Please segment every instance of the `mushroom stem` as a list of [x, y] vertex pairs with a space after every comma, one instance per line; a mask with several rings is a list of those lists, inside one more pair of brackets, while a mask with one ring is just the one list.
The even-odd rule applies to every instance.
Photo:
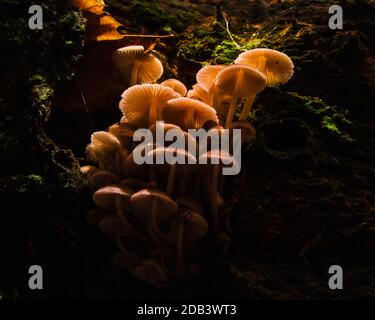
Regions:
[[120, 234], [120, 228], [117, 224], [115, 231], [115, 239], [117, 244], [120, 249], [121, 253], [126, 257], [126, 259], [135, 264], [136, 264], [139, 262], [139, 258], [133, 254], [128, 251], [125, 247], [121, 239]]
[[171, 197], [172, 197], [173, 190], [175, 177], [176, 167], [177, 169], [177, 164], [175, 163], [170, 166], [170, 168], [168, 176], [167, 186], [166, 190], [168, 195]]
[[218, 212], [217, 193], [217, 189], [219, 170], [219, 164], [212, 164], [212, 168], [211, 187], [211, 196], [210, 194], [211, 202], [211, 211], [213, 228], [214, 236], [215, 240], [217, 237], [219, 228], [218, 223]]
[[130, 223], [128, 221], [125, 216], [125, 214], [122, 207], [122, 199], [120, 196], [116, 196], [115, 199], [115, 204], [116, 212], [119, 217], [120, 221], [123, 223], [124, 227], [132, 232], [136, 235], [136, 237], [144, 241], [147, 241], [146, 237]]
[[228, 112], [225, 124], [225, 128], [228, 128], [231, 124], [232, 123], [236, 108], [237, 104], [238, 97], [236, 96], [234, 96], [231, 100], [231, 101]]
[[184, 227], [184, 220], [181, 216], [179, 219], [178, 230], [177, 230], [176, 255], [177, 259], [176, 264], [176, 269], [178, 274], [183, 275], [185, 271], [185, 267], [184, 262], [183, 253]]
[[163, 236], [159, 228], [156, 217], [157, 217], [158, 203], [158, 202], [157, 198], [154, 198], [152, 204], [152, 208], [151, 215], [149, 223], [149, 227], [148, 227], [150, 234], [154, 241], [160, 244], [160, 238], [163, 238]]
[[255, 95], [247, 97], [246, 101], [243, 107], [243, 109], [240, 115], [239, 120], [246, 120], [255, 99]]
[[135, 61], [133, 64], [133, 69], [132, 67], [131, 73], [130, 86], [136, 85], [137, 83], [139, 64]]

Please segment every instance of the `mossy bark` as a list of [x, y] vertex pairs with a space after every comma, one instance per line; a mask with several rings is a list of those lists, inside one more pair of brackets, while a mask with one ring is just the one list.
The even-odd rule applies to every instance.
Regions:
[[[79, 94], [83, 49], [94, 54], [110, 44], [83, 44], [85, 25], [81, 12], [76, 11], [65, 2], [41, 1], [44, 11], [45, 29], [38, 31], [27, 29], [27, 6], [17, 1], [6, 0], [0, 13], [2, 53], [1, 70], [6, 70], [1, 80], [0, 140], [2, 159], [0, 191], [2, 199], [8, 209], [3, 211], [2, 232], [5, 256], [0, 286], [1, 293], [14, 296], [14, 287], [21, 297], [29, 298], [34, 295], [26, 288], [27, 264], [35, 263], [45, 264], [50, 271], [51, 288], [43, 292], [43, 296], [84, 297], [178, 297], [285, 298], [346, 298], [374, 296], [374, 267], [368, 262], [375, 253], [374, 211], [375, 149], [374, 107], [374, 80], [371, 76], [374, 66], [370, 54], [375, 49], [370, 41], [374, 36], [374, 6], [368, 1], [340, 1], [345, 13], [344, 31], [331, 31], [327, 25], [329, 1], [293, 1], [267, 6], [262, 2], [228, 1], [218, 7], [214, 1], [131, 1], [109, 0], [107, 10], [121, 22], [129, 33], [175, 33], [175, 38], [156, 42], [166, 69], [164, 78], [177, 77], [190, 86], [195, 82], [195, 74], [202, 65], [210, 63], [229, 63], [243, 50], [260, 47], [277, 49], [290, 55], [295, 64], [295, 75], [289, 83], [279, 88], [268, 88], [257, 97], [250, 120], [257, 129], [257, 140], [252, 147], [243, 152], [241, 176], [228, 179], [225, 199], [231, 214], [235, 236], [231, 253], [226, 256], [211, 254], [201, 262], [202, 276], [197, 281], [160, 291], [151, 290], [112, 266], [110, 259], [114, 249], [105, 238], [85, 226], [83, 216], [90, 203], [89, 193], [83, 188], [77, 157], [82, 157], [91, 131], [106, 129], [118, 115], [118, 90], [105, 91], [105, 107], [95, 108], [95, 98], [88, 110], [74, 108], [58, 97], [71, 95], [76, 101], [81, 98]], [[347, 278], [346, 290], [339, 294], [328, 289], [328, 266], [341, 263]], [[93, 68], [87, 75], [101, 79], [109, 75], [99, 68]], [[230, 38], [224, 19], [229, 21]]]

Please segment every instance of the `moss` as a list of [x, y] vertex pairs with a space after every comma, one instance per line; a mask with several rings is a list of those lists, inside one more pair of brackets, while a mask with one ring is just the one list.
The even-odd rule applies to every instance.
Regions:
[[[127, 18], [134, 20], [137, 24], [141, 21], [143, 26], [147, 27], [154, 32], [159, 32], [162, 30], [170, 29], [174, 32], [180, 32], [193, 22], [198, 20], [200, 16], [198, 12], [194, 10], [192, 10], [182, 2], [175, 0], [166, 0], [157, 2], [150, 0], [145, 1], [143, 0], [136, 0], [124, 1], [110, 0], [106, 2], [113, 7], [111, 8], [118, 8], [122, 9], [126, 5]], [[119, 21], [121, 21], [121, 17], [119, 17]], [[123, 21], [126, 25], [126, 20]]]
[[349, 119], [348, 111], [345, 110], [343, 111], [334, 106], [329, 105], [321, 99], [316, 97], [300, 96], [295, 93], [289, 93], [294, 97], [301, 102], [304, 109], [307, 113], [314, 116], [320, 123], [320, 128], [327, 133], [332, 137], [342, 142], [353, 142], [354, 140], [349, 133], [352, 123]]

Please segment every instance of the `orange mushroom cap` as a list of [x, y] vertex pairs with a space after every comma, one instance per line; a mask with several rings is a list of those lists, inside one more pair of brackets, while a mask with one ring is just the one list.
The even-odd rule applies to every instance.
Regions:
[[294, 70], [294, 66], [292, 60], [285, 54], [276, 50], [261, 48], [251, 50], [241, 53], [235, 61], [236, 64], [244, 64], [254, 68], [258, 70], [263, 73], [266, 79], [267, 85], [272, 86], [281, 84], [285, 83], [293, 76]]

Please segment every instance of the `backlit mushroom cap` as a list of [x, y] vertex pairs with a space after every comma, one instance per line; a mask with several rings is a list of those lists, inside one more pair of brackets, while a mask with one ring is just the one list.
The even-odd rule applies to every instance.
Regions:
[[[251, 95], [255, 95], [259, 92], [263, 90], [266, 84], [265, 78], [262, 73], [252, 68], [245, 65], [236, 64], [238, 65], [231, 65], [219, 72], [216, 78], [215, 83], [216, 87], [223, 93], [230, 95], [235, 95], [238, 97], [246, 97]], [[237, 81], [240, 81], [238, 85]]]
[[133, 206], [139, 214], [138, 217], [143, 223], [147, 223], [150, 215], [153, 209], [154, 199], [156, 202], [157, 208], [157, 212], [159, 219], [163, 221], [173, 215], [177, 212], [177, 203], [170, 198], [167, 194], [161, 191], [154, 189], [149, 188], [139, 191], [132, 196], [130, 200]]
[[218, 120], [215, 109], [214, 109], [207, 104], [200, 101], [188, 98], [176, 98], [168, 101], [163, 111], [163, 116], [166, 121], [178, 125], [185, 130], [189, 129], [197, 129], [202, 128], [206, 121], [211, 120], [218, 122]]
[[87, 165], [80, 167], [80, 170], [86, 180], [88, 180], [92, 174], [93, 174], [99, 170], [97, 167], [90, 165]]
[[91, 138], [91, 144], [87, 145], [86, 151], [88, 158], [99, 163], [99, 168], [108, 170], [113, 171], [115, 170], [115, 161], [116, 155], [121, 149], [121, 144], [117, 137], [112, 134], [108, 132], [102, 131], [92, 133]]
[[127, 46], [116, 50], [113, 55], [113, 59], [120, 72], [125, 76], [130, 78], [130, 85], [146, 83], [153, 83], [161, 77], [163, 73], [163, 68], [162, 64], [156, 57], [149, 53], [145, 53], [144, 46]]
[[108, 211], [115, 211], [115, 201], [117, 197], [121, 198], [121, 203], [123, 207], [129, 206], [130, 202], [130, 198], [134, 192], [132, 189], [123, 185], [110, 185], [97, 190], [93, 195], [93, 199], [96, 205], [101, 208]]
[[214, 149], [214, 150], [209, 151], [199, 157], [199, 163], [205, 163], [202, 161], [206, 160], [207, 164], [220, 164], [224, 166], [233, 166], [237, 165], [237, 163], [234, 157], [230, 154], [227, 151]]
[[[241, 142], [244, 143], [250, 143], [254, 141], [256, 136], [256, 130], [253, 125], [251, 125], [248, 121], [244, 120], [239, 120], [237, 121], [232, 123], [229, 129], [233, 135], [233, 129], [240, 129], [241, 131]], [[233, 141], [233, 138], [229, 140]]]
[[188, 91], [187, 93], [187, 97], [190, 98], [201, 101], [210, 105], [212, 104], [213, 96], [209, 91], [204, 90], [202, 86], [198, 83], [192, 86], [193, 89]]
[[116, 184], [120, 182], [120, 179], [116, 175], [109, 171], [103, 170], [99, 170], [95, 172], [88, 178], [89, 187], [90, 186], [94, 189], [98, 189], [106, 186], [112, 184]]
[[168, 79], [164, 81], [159, 84], [169, 87], [175, 91], [182, 96], [185, 96], [187, 92], [187, 89], [185, 85], [180, 81], [176, 79]]
[[294, 66], [292, 60], [285, 54], [275, 50], [263, 48], [261, 49], [255, 49], [251, 50], [241, 53], [235, 61], [236, 64], [244, 64], [254, 68], [258, 70], [263, 73], [266, 78], [267, 85], [271, 86], [285, 83], [293, 76], [294, 70]]
[[223, 70], [227, 66], [223, 65], [209, 65], [200, 69], [196, 75], [196, 79], [198, 84], [199, 84], [202, 89], [208, 92], [209, 91], [211, 86], [214, 82], [219, 72]]
[[146, 84], [144, 85], [136, 85], [129, 88], [122, 93], [122, 98], [119, 104], [120, 109], [130, 123], [142, 128], [147, 128], [158, 120], [162, 120], [161, 112], [168, 100], [179, 97], [180, 95], [170, 88], [168, 87], [157, 84]]
[[[195, 150], [196, 146], [196, 141], [191, 134], [187, 133], [187, 132], [182, 130], [179, 126], [173, 124], [167, 123], [159, 123], [158, 125], [163, 133], [163, 145], [168, 146], [171, 144], [175, 142], [176, 141], [166, 141], [165, 137], [167, 133], [171, 130], [174, 130], [174, 133], [180, 132], [185, 137], [184, 142], [185, 140], [185, 149], [188, 150], [189, 145], [191, 148], [191, 150]], [[153, 136], [154, 141], [159, 145], [157, 139], [156, 133], [157, 129], [157, 125], [155, 124], [151, 126], [150, 125], [149, 129]]]
[[110, 133], [116, 136], [125, 148], [130, 149], [133, 143], [133, 136], [136, 129], [136, 127], [135, 127], [128, 122], [121, 122], [113, 125], [109, 127], [109, 133]]

